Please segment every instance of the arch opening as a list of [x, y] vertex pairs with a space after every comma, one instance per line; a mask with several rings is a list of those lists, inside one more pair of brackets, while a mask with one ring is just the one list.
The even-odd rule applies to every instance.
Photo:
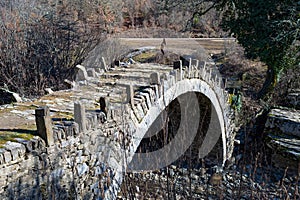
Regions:
[[[157, 151], [165, 146], [170, 144], [172, 140], [179, 134], [181, 135], [177, 136], [182, 138], [182, 142], [191, 141], [191, 142], [177, 158], [170, 163], [165, 163], [169, 165], [173, 164], [188, 168], [198, 168], [204, 165], [208, 166], [221, 165], [223, 161], [223, 143], [222, 141], [220, 124], [216, 110], [208, 97], [199, 92], [187, 92], [174, 99], [165, 109], [154, 121], [141, 141], [136, 151], [140, 155], [147, 155], [147, 153]], [[196, 113], [186, 113], [185, 105], [192, 102], [184, 102], [182, 99], [189, 101], [194, 94], [197, 100], [191, 103], [195, 104], [190, 107], [199, 107], [196, 109], [187, 111], [198, 112], [199, 118], [196, 122], [193, 118]], [[171, 152], [165, 152], [155, 160], [149, 158], [149, 161], [154, 162], [160, 162], [165, 159], [163, 157], [175, 152], [169, 151]], [[189, 132], [190, 126], [196, 126], [196, 134], [192, 134]], [[195, 121], [194, 124], [184, 122], [183, 116], [186, 116], [188, 121]], [[179, 132], [183, 122], [183, 128], [184, 134], [179, 133]], [[186, 138], [193, 137], [190, 139]]]

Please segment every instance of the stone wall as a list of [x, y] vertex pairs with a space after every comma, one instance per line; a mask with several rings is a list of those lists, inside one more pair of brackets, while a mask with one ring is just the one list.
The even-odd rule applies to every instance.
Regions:
[[54, 143], [49, 145], [40, 137], [36, 136], [30, 141], [19, 139], [15, 142], [7, 142], [4, 149], [0, 149], [0, 199], [93, 199], [97, 197], [103, 198], [112, 184], [116, 181], [115, 179], [116, 171], [110, 167], [109, 159], [112, 154], [117, 159], [119, 155], [119, 144], [112, 136], [120, 131], [115, 127], [106, 127], [101, 121], [101, 114], [98, 112], [87, 114], [86, 124], [86, 128], [85, 132], [79, 132], [79, 124], [73, 121], [65, 121], [58, 124], [53, 127], [53, 135]]

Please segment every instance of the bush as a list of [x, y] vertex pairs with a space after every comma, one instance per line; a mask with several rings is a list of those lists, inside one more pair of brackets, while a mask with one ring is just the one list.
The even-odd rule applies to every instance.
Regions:
[[[76, 15], [63, 5], [58, 6], [54, 10], [51, 6], [43, 5], [37, 2], [32, 3], [22, 2], [15, 2], [9, 5], [4, 4], [1, 9], [2, 13], [0, 32], [0, 87], [7, 87], [11, 90], [19, 93], [23, 96], [36, 96], [44, 94], [44, 88], [49, 87], [55, 90], [62, 89], [65, 87], [63, 83], [63, 79], [73, 79], [75, 66], [83, 61], [88, 53], [102, 38], [101, 27], [89, 22], [83, 22], [86, 20], [80, 20], [76, 19]], [[42, 6], [43, 10], [35, 9]], [[23, 8], [17, 7], [22, 3]]]

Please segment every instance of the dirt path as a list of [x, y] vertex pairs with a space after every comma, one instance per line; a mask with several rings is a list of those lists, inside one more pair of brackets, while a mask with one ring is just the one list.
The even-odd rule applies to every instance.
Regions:
[[[236, 41], [234, 39], [230, 39], [208, 38], [165, 38], [166, 42], [166, 45], [165, 50], [167, 50], [171, 51], [175, 53], [179, 53], [178, 50], [181, 53], [189, 53], [198, 49], [202, 47], [208, 52], [206, 53], [211, 53], [215, 54], [223, 52], [226, 47], [231, 43]], [[146, 46], [153, 46], [159, 48], [163, 40], [163, 38], [121, 38], [121, 43], [132, 48], [138, 48]]]

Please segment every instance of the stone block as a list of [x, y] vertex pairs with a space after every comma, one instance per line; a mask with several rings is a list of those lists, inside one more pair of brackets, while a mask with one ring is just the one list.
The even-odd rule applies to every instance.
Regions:
[[298, 138], [300, 138], [300, 114], [298, 111], [294, 110], [285, 109], [281, 108], [283, 109], [272, 109], [268, 115], [268, 117], [267, 121], [265, 125], [266, 129], [268, 132], [272, 132], [276, 135], [284, 134], [294, 136]]
[[179, 71], [179, 81], [183, 80], [184, 78], [184, 73], [183, 68], [184, 67], [180, 66]]
[[173, 69], [180, 69], [181, 66], [182, 68], [182, 61], [180, 60], [178, 61], [174, 61], [173, 64]]
[[25, 154], [26, 150], [26, 148], [23, 144], [15, 142], [8, 141], [5, 145], [5, 148], [9, 150], [16, 149], [18, 151], [19, 155], [19, 156], [23, 156]]
[[169, 84], [168, 80], [162, 80], [163, 94], [165, 94], [169, 88]]
[[74, 80], [79, 81], [84, 81], [88, 79], [88, 75], [85, 67], [81, 65], [77, 65], [76, 68], [77, 70], [76, 75], [76, 79]]
[[175, 84], [178, 80], [178, 71], [176, 70], [172, 70], [171, 72], [170, 70], [170, 75], [174, 77]]
[[107, 65], [104, 57], [102, 57], [101, 60], [101, 67], [105, 72], [108, 71], [108, 66]]
[[155, 72], [151, 74], [150, 77], [150, 85], [160, 85], [160, 76], [158, 72]]
[[1, 168], [1, 176], [7, 176], [16, 175], [16, 173], [20, 170], [20, 166], [18, 164], [15, 164], [11, 165], [5, 166], [5, 168]]
[[142, 106], [142, 101], [141, 103], [136, 105], [136, 109], [133, 109], [138, 112], [138, 116], [140, 117], [140, 122], [142, 120], [145, 115], [146, 112], [144, 110]]
[[136, 127], [139, 123], [138, 118], [136, 116], [134, 111], [132, 109], [130, 112], [130, 118], [133, 122], [133, 123]]
[[86, 118], [85, 107], [82, 103], [77, 101], [77, 102], [74, 103], [74, 119], [77, 124], [78, 124], [79, 128], [79, 132], [86, 132], [87, 123]]
[[126, 103], [131, 103], [129, 104], [134, 105], [134, 93], [133, 86], [131, 85], [126, 85], [126, 94], [127, 98], [126, 99]]
[[34, 164], [35, 166], [35, 161], [34, 156], [32, 156], [28, 155], [28, 159], [24, 159], [23, 161], [19, 163], [20, 168], [23, 169], [28, 169], [33, 168]]
[[174, 86], [176, 82], [175, 81], [175, 77], [171, 75], [169, 75], [168, 78], [168, 83], [170, 87]]
[[159, 99], [161, 95], [158, 85], [153, 85], [152, 88], [154, 92], [152, 96], [151, 95], [153, 102], [155, 102]]
[[37, 131], [38, 135], [45, 141], [46, 145], [50, 146], [54, 144], [54, 139], [52, 127], [52, 123], [50, 115], [50, 111], [48, 107], [46, 105], [45, 107], [41, 107], [35, 110], [36, 121]]
[[89, 77], [93, 77], [93, 78], [97, 77], [96, 74], [95, 69], [94, 68], [91, 68], [87, 69], [87, 74]]

